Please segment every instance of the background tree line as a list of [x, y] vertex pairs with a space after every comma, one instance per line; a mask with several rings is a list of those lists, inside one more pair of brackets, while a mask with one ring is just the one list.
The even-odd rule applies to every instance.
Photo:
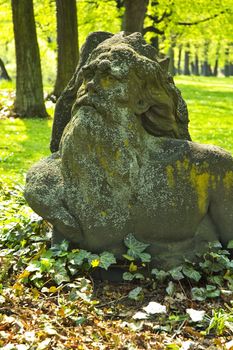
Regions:
[[169, 69], [172, 75], [176, 74], [214, 76], [222, 74], [226, 76], [233, 75], [233, 42], [232, 38], [233, 20], [233, 0], [224, 1], [220, 0], [150, 0], [13, 0], [0, 0], [0, 78], [9, 80], [16, 77], [16, 88], [15, 111], [19, 116], [35, 116], [46, 117], [43, 87], [50, 88], [53, 84], [53, 89], [50, 93], [50, 97], [56, 100], [59, 96], [74, 72], [79, 58], [79, 49], [90, 32], [100, 30], [115, 32], [122, 30], [133, 32], [138, 31], [142, 33], [147, 41], [156, 47], [160, 52], [170, 57]]

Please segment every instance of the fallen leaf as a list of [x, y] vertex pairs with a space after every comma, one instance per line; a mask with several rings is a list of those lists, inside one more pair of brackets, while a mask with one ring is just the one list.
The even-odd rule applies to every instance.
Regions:
[[142, 320], [147, 318], [148, 316], [148, 314], [143, 312], [139, 312], [141, 311], [138, 312], [133, 315], [133, 319], [138, 320]]
[[233, 350], [233, 340], [230, 341], [225, 344], [225, 346], [226, 350]]
[[203, 320], [205, 313], [205, 311], [203, 310], [197, 310], [190, 308], [191, 309], [186, 309], [186, 311], [189, 315], [192, 321], [194, 322], [198, 322]]
[[156, 302], [151, 302], [145, 307], [143, 307], [143, 310], [147, 311], [145, 312], [149, 314], [154, 314], [165, 313], [167, 312], [166, 308], [167, 307], [163, 305]]

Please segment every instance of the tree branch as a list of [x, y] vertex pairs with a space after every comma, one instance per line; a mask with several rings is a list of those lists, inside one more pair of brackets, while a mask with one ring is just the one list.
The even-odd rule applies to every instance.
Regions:
[[118, 9], [122, 8], [124, 5], [124, 0], [116, 0], [116, 5]]
[[150, 15], [148, 13], [147, 17], [153, 21], [153, 22], [157, 24], [160, 23], [166, 18], [170, 17], [172, 15], [172, 11], [171, 9], [168, 13], [167, 11], [168, 10], [164, 11], [164, 12], [160, 18], [159, 18], [155, 15], [156, 16]]
[[143, 28], [143, 35], [144, 35], [148, 32], [152, 32], [160, 35], [164, 34], [164, 31], [162, 31], [152, 26], [148, 26], [148, 27]]
[[176, 24], [180, 25], [189, 26], [196, 25], [200, 23], [206, 22], [215, 18], [221, 15], [222, 14], [229, 12], [229, 9], [225, 9], [227, 10], [223, 10], [217, 14], [215, 14], [211, 16], [204, 19], [199, 20], [192, 22], [177, 22]]

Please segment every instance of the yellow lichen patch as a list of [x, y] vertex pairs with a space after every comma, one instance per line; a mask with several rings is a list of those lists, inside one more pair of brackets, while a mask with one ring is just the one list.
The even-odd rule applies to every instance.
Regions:
[[223, 179], [223, 183], [225, 188], [228, 190], [231, 188], [233, 188], [233, 171], [227, 171], [225, 174], [224, 178]]
[[105, 171], [108, 171], [109, 169], [108, 163], [105, 157], [101, 157], [100, 159], [99, 157], [99, 161], [102, 167]]
[[127, 147], [129, 146], [129, 140], [127, 139], [126, 138], [123, 142], [126, 148]]
[[101, 78], [100, 83], [100, 84], [103, 89], [107, 89], [112, 86], [113, 82], [113, 79], [109, 76], [107, 77]]
[[101, 211], [101, 213], [100, 213], [102, 217], [106, 217], [107, 216], [107, 212], [105, 211]]
[[119, 150], [118, 149], [115, 153], [115, 159], [118, 160], [121, 156], [121, 151]]
[[216, 180], [215, 175], [211, 175], [211, 187], [214, 189], [216, 189]]
[[95, 153], [99, 155], [101, 154], [103, 149], [102, 146], [98, 145], [96, 145], [95, 149]]
[[173, 187], [175, 183], [174, 178], [174, 168], [170, 165], [169, 164], [166, 168], [167, 176], [167, 180], [169, 187]]
[[179, 175], [181, 173], [182, 165], [181, 161], [179, 160], [177, 160], [176, 163], [176, 167], [178, 171]]
[[208, 203], [208, 190], [209, 186], [210, 176], [209, 172], [204, 172], [200, 173], [200, 170], [196, 169], [196, 167], [192, 165], [192, 168], [190, 172], [190, 179], [191, 183], [197, 194], [198, 206], [199, 209], [201, 213], [205, 213]]
[[189, 166], [189, 162], [188, 158], [184, 158], [183, 162], [182, 163], [183, 168], [186, 170], [188, 170]]
[[188, 158], [184, 158], [183, 161], [177, 160], [176, 163], [176, 167], [179, 174], [181, 174], [181, 172], [185, 170], [186, 172], [189, 168], [189, 163], [190, 165]]

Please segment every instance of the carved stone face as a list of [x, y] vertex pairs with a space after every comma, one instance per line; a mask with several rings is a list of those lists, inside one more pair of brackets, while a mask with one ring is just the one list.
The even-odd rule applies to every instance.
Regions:
[[175, 114], [175, 105], [172, 97], [162, 85], [157, 75], [160, 68], [158, 63], [136, 56], [134, 52], [125, 50], [123, 56], [121, 48], [106, 53], [102, 53], [82, 68], [82, 72], [83, 82], [78, 92], [75, 106], [79, 108], [82, 106], [90, 106], [96, 109], [101, 115], [109, 118], [112, 117], [122, 123], [122, 110], [129, 115], [136, 115], [141, 117], [141, 121], [146, 131], [156, 136], [163, 136], [178, 137], [177, 125]]
[[82, 69], [83, 83], [78, 92], [76, 104], [77, 107], [86, 106], [90, 106], [96, 109], [103, 116], [116, 114], [119, 108], [129, 108], [130, 92], [128, 80], [129, 69], [126, 65], [125, 75], [122, 74], [122, 67], [115, 67], [115, 61], [111, 62], [109, 57], [104, 58], [102, 57], [93, 61]]

